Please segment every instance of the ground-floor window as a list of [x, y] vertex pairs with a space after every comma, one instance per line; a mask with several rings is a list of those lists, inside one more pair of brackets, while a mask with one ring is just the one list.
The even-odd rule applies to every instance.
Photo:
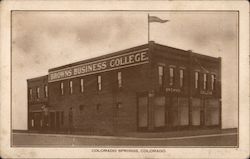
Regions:
[[209, 126], [214, 125], [219, 125], [220, 121], [220, 106], [219, 99], [211, 98], [193, 98], [192, 101], [192, 113], [191, 111], [192, 117], [192, 125], [196, 126], [203, 125]]
[[139, 97], [138, 100], [138, 126], [141, 127], [147, 127], [148, 125], [148, 100], [147, 96], [143, 97]]
[[169, 121], [173, 122], [170, 124], [173, 126], [181, 126], [188, 125], [189, 121], [188, 100], [187, 98], [175, 96], [176, 97], [172, 97], [172, 107], [171, 112], [168, 113], [173, 115], [171, 115], [171, 120]]
[[219, 125], [220, 115], [220, 104], [218, 99], [207, 99], [205, 103], [205, 123], [207, 126], [214, 125]]
[[152, 98], [146, 96], [142, 97], [138, 97], [138, 128], [149, 128], [153, 127], [157, 129], [160, 128], [172, 128], [184, 126], [203, 126], [220, 125], [220, 103], [219, 99], [214, 98], [202, 97], [195, 97], [191, 99], [190, 107], [189, 104], [189, 98], [186, 96], [174, 95], [165, 94], [167, 95], [157, 95]]
[[193, 98], [192, 101], [192, 108], [191, 110], [192, 118], [191, 122], [192, 120], [192, 125], [197, 126], [201, 124], [201, 119], [200, 121], [201, 117], [201, 100], [198, 98]]
[[179, 112], [178, 110], [179, 116], [179, 124], [182, 125], [188, 125], [189, 123], [189, 113], [188, 102], [188, 98], [180, 97], [178, 102]]
[[165, 126], [165, 96], [160, 96], [162, 97], [156, 97], [154, 101], [154, 126], [157, 127], [161, 127]]

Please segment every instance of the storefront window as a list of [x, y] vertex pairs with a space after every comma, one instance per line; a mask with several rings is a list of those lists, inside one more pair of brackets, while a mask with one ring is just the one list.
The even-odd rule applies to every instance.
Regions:
[[205, 123], [207, 126], [212, 125], [218, 125], [219, 123], [220, 111], [220, 107], [219, 100], [217, 99], [207, 99], [205, 103], [206, 112], [205, 117]]
[[184, 125], [188, 125], [189, 123], [189, 118], [188, 103], [188, 99], [183, 97], [179, 98], [178, 107], [179, 105], [179, 119], [180, 117], [179, 122], [179, 124], [183, 126]]
[[154, 101], [154, 123], [155, 127], [161, 127], [165, 125], [165, 97], [163, 96], [161, 97], [156, 97]]
[[171, 108], [169, 113], [171, 118], [171, 124], [174, 126], [181, 126], [188, 125], [189, 121], [189, 117], [188, 104], [188, 99], [183, 97], [173, 97], [172, 100], [172, 104], [170, 104]]
[[197, 98], [193, 98], [192, 101], [192, 125], [198, 126], [199, 124], [200, 126], [201, 120], [200, 121], [201, 112], [200, 114], [201, 108], [201, 100]]
[[146, 97], [139, 97], [138, 102], [138, 107], [139, 115], [138, 113], [139, 123], [138, 121], [139, 127], [147, 127], [148, 125], [148, 98]]
[[178, 105], [178, 97], [173, 97], [172, 100], [172, 108], [171, 113], [170, 111], [172, 124], [174, 126], [178, 126], [179, 124], [179, 120]]

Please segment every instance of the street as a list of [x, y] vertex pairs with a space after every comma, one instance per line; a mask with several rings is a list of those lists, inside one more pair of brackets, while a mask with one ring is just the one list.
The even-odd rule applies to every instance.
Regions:
[[237, 132], [234, 130], [218, 133], [212, 133], [208, 131], [199, 134], [191, 133], [185, 137], [183, 134], [173, 136], [167, 134], [165, 137], [153, 137], [149, 138], [143, 137], [138, 137], [118, 136], [120, 137], [112, 136], [101, 136], [79, 135], [57, 134], [47, 134], [31, 133], [27, 133], [13, 132], [13, 146], [23, 147], [83, 147], [106, 146], [123, 146], [127, 147], [134, 146], [155, 146], [153, 147], [160, 146], [187, 146], [216, 147], [218, 146], [223, 147], [232, 146], [237, 147]]

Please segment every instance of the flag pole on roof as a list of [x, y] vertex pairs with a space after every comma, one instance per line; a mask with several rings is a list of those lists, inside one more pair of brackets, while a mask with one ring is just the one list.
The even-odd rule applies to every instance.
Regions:
[[165, 20], [158, 18], [160, 17], [154, 16], [150, 16], [148, 13], [148, 43], [150, 40], [150, 23], [156, 22], [161, 23], [165, 23], [171, 21], [169, 20]]

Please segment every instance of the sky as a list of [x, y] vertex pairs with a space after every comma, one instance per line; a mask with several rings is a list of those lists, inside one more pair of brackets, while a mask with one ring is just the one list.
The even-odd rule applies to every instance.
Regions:
[[237, 74], [238, 67], [237, 24], [238, 21], [236, 12], [172, 12], [124, 12], [103, 12], [71, 11], [13, 11], [12, 14], [12, 109], [12, 119], [13, 129], [27, 129], [27, 79], [48, 74], [48, 69], [63, 65], [106, 54], [144, 44], [148, 42], [148, 29], [147, 18], [148, 14], [164, 19], [171, 20], [166, 23], [150, 23], [150, 39], [157, 43], [185, 50], [192, 50], [193, 52], [216, 57], [222, 57], [222, 125], [224, 128], [237, 127], [238, 119], [238, 90], [237, 86], [238, 81]]

